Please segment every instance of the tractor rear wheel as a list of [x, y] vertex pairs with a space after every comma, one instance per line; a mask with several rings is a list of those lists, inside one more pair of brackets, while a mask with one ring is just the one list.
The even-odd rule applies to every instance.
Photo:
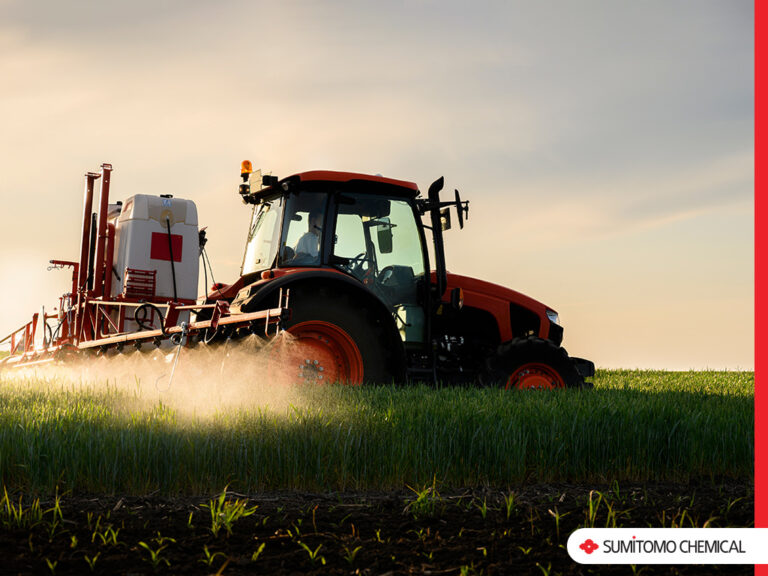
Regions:
[[295, 340], [288, 348], [282, 361], [287, 364], [291, 377], [309, 383], [342, 383], [356, 385], [366, 382], [391, 383], [398, 378], [393, 369], [390, 353], [386, 348], [383, 331], [366, 308], [357, 305], [345, 295], [334, 294], [322, 288], [319, 293], [311, 294], [307, 291], [291, 295], [291, 319], [284, 324], [287, 331]]
[[487, 361], [487, 374], [483, 379], [507, 389], [538, 389], [577, 388], [586, 386], [584, 380], [573, 365], [564, 348], [557, 346], [551, 342], [537, 337], [515, 338], [499, 346], [497, 350]]

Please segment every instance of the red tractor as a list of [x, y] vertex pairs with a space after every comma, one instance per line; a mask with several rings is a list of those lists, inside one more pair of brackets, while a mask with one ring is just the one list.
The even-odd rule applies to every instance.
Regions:
[[[593, 362], [568, 356], [562, 345], [563, 331], [556, 311], [520, 293], [483, 281], [446, 272], [443, 233], [451, 225], [450, 208], [455, 207], [460, 228], [469, 210], [457, 191], [453, 200], [441, 202], [442, 177], [433, 183], [424, 199], [414, 183], [377, 176], [331, 171], [305, 172], [281, 179], [252, 172], [250, 161], [244, 161], [240, 191], [243, 201], [254, 206], [239, 280], [230, 285], [217, 285], [205, 303], [226, 300], [232, 313], [248, 313], [281, 307], [282, 293], [290, 292], [290, 317], [281, 324], [296, 340], [289, 367], [304, 381], [340, 381], [349, 383], [406, 381], [479, 382], [513, 388], [556, 388], [589, 386], [587, 379], [595, 375]], [[431, 230], [436, 268], [431, 271], [425, 229]], [[204, 309], [197, 318], [206, 318], [211, 309]]]

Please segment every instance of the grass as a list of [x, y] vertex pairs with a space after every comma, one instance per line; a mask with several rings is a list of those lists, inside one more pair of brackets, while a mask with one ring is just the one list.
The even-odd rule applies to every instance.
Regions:
[[12, 379], [0, 372], [0, 483], [12, 491], [52, 494], [56, 489], [144, 495], [149, 492], [200, 494], [225, 486], [244, 492], [272, 489], [349, 490], [400, 488], [407, 486], [470, 486], [536, 482], [690, 481], [696, 479], [752, 479], [754, 451], [754, 373], [747, 372], [598, 371], [594, 390], [539, 393], [448, 387], [309, 387], [296, 390], [294, 400], [283, 409], [226, 410], [205, 418], [186, 415], [163, 403], [145, 403], [136, 391], [124, 391], [110, 385], [81, 387], [60, 379]]

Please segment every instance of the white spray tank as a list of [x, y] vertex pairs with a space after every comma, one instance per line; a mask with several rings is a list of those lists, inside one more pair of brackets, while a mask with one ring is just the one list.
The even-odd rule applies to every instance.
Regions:
[[[127, 198], [119, 210], [110, 210], [110, 220], [115, 226], [115, 247], [113, 261], [114, 276], [112, 280], [111, 296], [138, 299], [159, 303], [175, 300], [185, 303], [194, 303], [197, 297], [199, 269], [199, 243], [197, 209], [194, 202], [166, 195], [158, 196], [140, 194]], [[189, 321], [189, 312], [183, 312], [178, 322]], [[137, 328], [128, 324], [126, 328], [130, 330]]]

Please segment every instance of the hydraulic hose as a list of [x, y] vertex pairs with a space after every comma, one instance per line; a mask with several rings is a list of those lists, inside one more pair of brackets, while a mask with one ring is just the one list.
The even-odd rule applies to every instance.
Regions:
[[144, 330], [150, 330], [154, 328], [151, 322], [147, 325], [146, 323], [147, 317], [147, 309], [157, 314], [159, 318], [160, 328], [161, 332], [164, 337], [168, 337], [168, 333], [166, 332], [164, 315], [159, 307], [151, 303], [144, 303], [136, 308], [134, 315], [134, 321]]

